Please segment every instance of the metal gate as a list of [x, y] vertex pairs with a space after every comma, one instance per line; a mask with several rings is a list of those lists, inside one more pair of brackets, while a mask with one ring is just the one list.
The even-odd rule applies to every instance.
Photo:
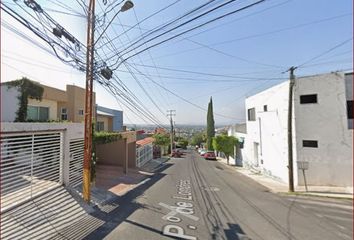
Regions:
[[80, 185], [82, 183], [83, 169], [84, 148], [84, 139], [80, 138], [81, 139], [74, 139], [70, 140], [69, 153], [70, 153], [69, 168], [69, 184], [71, 187], [75, 187]]
[[56, 187], [62, 183], [63, 146], [63, 132], [59, 131], [47, 131], [43, 132], [1, 133], [1, 212], [9, 209], [35, 197]]

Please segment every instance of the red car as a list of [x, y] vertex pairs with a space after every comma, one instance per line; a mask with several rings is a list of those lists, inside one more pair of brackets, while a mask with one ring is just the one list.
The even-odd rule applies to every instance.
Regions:
[[203, 156], [205, 159], [210, 160], [216, 160], [216, 157], [214, 152], [206, 152]]

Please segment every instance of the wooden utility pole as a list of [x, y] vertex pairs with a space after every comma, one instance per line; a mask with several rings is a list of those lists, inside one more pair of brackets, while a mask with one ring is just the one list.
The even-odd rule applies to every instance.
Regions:
[[171, 132], [170, 132], [171, 148], [171, 157], [172, 155], [173, 150], [174, 136], [173, 121], [172, 116], [173, 116], [177, 115], [175, 114], [176, 110], [167, 110], [168, 113], [167, 116], [170, 117]]
[[88, 13], [87, 40], [86, 67], [86, 83], [85, 106], [85, 116], [84, 149], [83, 176], [83, 196], [84, 200], [88, 203], [90, 202], [90, 193], [91, 175], [90, 177], [91, 170], [92, 146], [92, 115], [93, 81], [94, 55], [94, 27], [95, 4], [95, 0], [90, 0], [89, 3]]
[[294, 70], [297, 68], [293, 66], [288, 70], [290, 74], [289, 92], [288, 109], [288, 167], [289, 187], [289, 192], [294, 192], [294, 187], [293, 158], [293, 145], [292, 124], [293, 94], [293, 88], [295, 84], [295, 79]]

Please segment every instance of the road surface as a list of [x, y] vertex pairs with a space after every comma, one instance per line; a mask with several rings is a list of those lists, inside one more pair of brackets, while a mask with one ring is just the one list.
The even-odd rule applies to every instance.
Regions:
[[131, 240], [184, 239], [234, 239], [261, 239], [268, 240], [295, 239], [303, 240], [308, 239], [315, 240], [352, 239], [353, 231], [352, 222], [352, 202], [348, 200], [341, 200], [276, 194], [269, 192], [266, 188], [241, 174], [231, 167], [215, 161], [209, 161], [202, 159], [195, 151], [190, 151], [183, 158], [173, 159], [165, 164], [160, 172], [128, 194], [112, 203], [112, 209], [108, 209], [105, 213], [96, 214], [107, 221], [104, 225], [90, 234], [86, 239], [127, 239]]

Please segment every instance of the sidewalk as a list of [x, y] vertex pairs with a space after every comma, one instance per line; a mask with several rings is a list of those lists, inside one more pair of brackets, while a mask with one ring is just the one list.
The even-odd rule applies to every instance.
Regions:
[[[127, 174], [125, 174], [122, 167], [105, 165], [101, 165], [97, 166], [96, 171], [96, 180], [95, 184], [91, 188], [91, 198], [92, 202], [96, 205], [103, 205], [108, 202], [113, 198], [122, 196], [131, 190], [150, 180], [151, 176], [161, 168], [165, 165], [163, 164], [171, 158], [167, 157], [163, 157], [158, 159], [154, 159], [150, 161], [140, 168], [129, 168]], [[81, 185], [77, 190], [81, 193]]]
[[164, 166], [164, 163], [168, 161], [171, 158], [168, 156], [162, 156], [162, 157], [157, 159], [153, 159], [142, 166], [141, 169], [142, 171], [150, 173], [154, 173], [160, 169], [160, 168]]
[[[254, 180], [260, 184], [268, 188], [271, 192], [276, 193], [297, 194], [313, 196], [322, 197], [338, 198], [353, 199], [353, 193], [351, 193], [349, 189], [342, 187], [318, 186], [308, 186], [308, 191], [307, 193], [304, 186], [299, 186], [295, 187], [295, 193], [289, 193], [287, 184], [276, 180], [272, 178], [242, 167], [237, 167], [233, 165], [228, 165], [228, 167]], [[227, 159], [217, 158], [218, 162], [220, 162], [227, 165]]]

